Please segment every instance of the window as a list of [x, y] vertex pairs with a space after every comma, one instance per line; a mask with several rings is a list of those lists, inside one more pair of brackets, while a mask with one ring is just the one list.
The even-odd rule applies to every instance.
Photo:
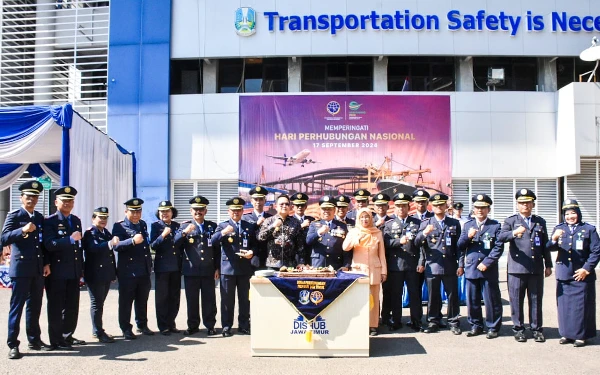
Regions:
[[533, 57], [473, 57], [473, 72], [476, 85], [474, 89], [479, 90], [487, 91], [488, 73], [489, 68], [504, 68], [504, 73], [505, 81], [503, 85], [496, 85], [489, 90], [502, 91], [537, 91], [538, 77], [538, 69], [537, 58]]
[[455, 69], [453, 57], [390, 57], [388, 60], [388, 91], [455, 91]]
[[188, 60], [171, 60], [170, 81], [170, 95], [187, 94], [198, 94], [202, 93], [202, 65], [199, 59], [192, 59]]
[[[589, 62], [581, 60], [579, 57], [564, 57], [556, 59], [557, 84], [557, 88], [559, 89], [573, 82], [579, 82], [579, 76], [584, 73], [594, 70], [595, 62]], [[582, 77], [582, 81], [586, 82], [590, 75], [586, 75]]]
[[238, 188], [238, 180], [232, 180], [212, 181], [192, 180], [172, 180], [171, 185], [172, 202], [178, 210], [178, 221], [191, 220], [192, 218], [189, 207], [189, 199], [199, 194], [207, 198], [210, 203], [204, 219], [220, 223], [225, 220], [228, 220], [228, 208], [225, 203], [231, 198], [239, 195]]
[[220, 93], [259, 92], [287, 92], [287, 58], [273, 58], [269, 59], [257, 58], [247, 58], [245, 59], [225, 59], [219, 60], [218, 87]]
[[337, 91], [373, 91], [373, 61], [372, 57], [337, 57], [335, 58], [303, 58], [302, 63], [302, 92], [308, 92]]

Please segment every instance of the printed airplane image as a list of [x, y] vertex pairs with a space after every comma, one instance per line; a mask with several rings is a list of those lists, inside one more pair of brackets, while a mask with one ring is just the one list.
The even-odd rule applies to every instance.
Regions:
[[288, 157], [284, 152], [284, 156], [279, 156], [265, 155], [277, 160], [282, 160], [284, 163], [274, 163], [279, 164], [284, 166], [291, 166], [296, 164], [300, 164], [302, 168], [307, 164], [314, 164], [318, 161], [306, 158], [310, 155], [310, 151], [308, 149], [304, 149], [295, 155]]

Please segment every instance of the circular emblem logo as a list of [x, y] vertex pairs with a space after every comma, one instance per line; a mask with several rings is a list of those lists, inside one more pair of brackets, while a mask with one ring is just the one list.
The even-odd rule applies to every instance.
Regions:
[[71, 192], [71, 188], [69, 187], [67, 187], [63, 190], [67, 193], [70, 193]]
[[343, 202], [345, 199], [343, 196], [339, 198], [339, 201]]
[[310, 301], [310, 292], [307, 290], [301, 290], [299, 293], [299, 303], [303, 305], [305, 305], [309, 303]]
[[435, 200], [439, 200], [440, 199], [440, 195], [436, 195], [434, 198]]
[[478, 200], [480, 201], [484, 199], [483, 195], [478, 195], [477, 197], [477, 201]]
[[567, 199], [565, 202], [565, 204], [571, 204], [571, 200]]
[[527, 189], [523, 189], [519, 192], [523, 195], [527, 194]]
[[33, 188], [37, 188], [38, 187], [38, 183], [37, 182], [33, 182], [32, 185]]
[[133, 205], [138, 205], [139, 201], [136, 199], [134, 200], [133, 201]]
[[423, 195], [423, 191], [418, 191], [417, 195], [422, 196]]
[[256, 190], [258, 192], [260, 192], [261, 191], [261, 187], [257, 187]]
[[378, 199], [383, 199], [383, 195], [381, 194], [379, 194], [378, 197]]
[[402, 198], [400, 199], [404, 198], [404, 194], [402, 192], [400, 195], [399, 193], [399, 198]]
[[202, 200], [198, 197], [196, 197], [195, 200], [196, 203], [198, 203]]
[[362, 190], [361, 190], [357, 193], [361, 196], [364, 195], [364, 191]]
[[314, 291], [310, 293], [310, 301], [314, 303], [316, 305], [322, 302], [324, 298], [324, 296], [322, 292], [318, 291]]
[[339, 103], [335, 101], [331, 101], [327, 104], [326, 108], [328, 113], [332, 115], [336, 115], [340, 111], [341, 107]]
[[166, 204], [167, 206], [166, 201], [162, 201], [164, 202], [161, 202], [161, 206], [166, 206]]
[[329, 200], [329, 196], [328, 198], [327, 196], [322, 199], [326, 202], [330, 201]]
[[59, 230], [58, 233], [59, 235], [63, 235], [65, 233], [61, 230]]
[[102, 209], [101, 207], [101, 212], [106, 213], [107, 212], [107, 208], [103, 207]]
[[235, 204], [238, 204], [239, 202], [239, 198], [238, 200], [237, 198], [233, 200], [234, 205]]
[[233, 243], [233, 238], [231, 237], [229, 237], [228, 240], [229, 243]]
[[297, 198], [299, 199], [303, 197], [302, 196], [301, 194], [297, 194]]

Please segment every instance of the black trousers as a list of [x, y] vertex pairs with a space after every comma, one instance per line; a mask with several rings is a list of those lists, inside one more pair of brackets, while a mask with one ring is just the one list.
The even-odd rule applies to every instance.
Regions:
[[201, 304], [202, 318], [204, 322], [204, 326], [208, 329], [214, 329], [216, 322], [216, 316], [217, 312], [216, 301], [215, 284], [214, 277], [198, 276], [184, 276], [185, 293], [187, 304], [187, 324], [189, 329], [195, 329], [199, 328], [200, 322], [200, 297], [201, 299]]
[[230, 328], [233, 326], [235, 302], [235, 293], [237, 288], [237, 293], [239, 306], [238, 325], [239, 329], [250, 329], [250, 303], [249, 299], [250, 275], [244, 275], [240, 276], [232, 275], [220, 275], [220, 282], [221, 304], [221, 323], [223, 329]]
[[86, 282], [90, 298], [90, 312], [92, 324], [93, 334], [99, 335], [104, 333], [103, 324], [102, 320], [104, 303], [110, 289], [110, 281], [102, 281], [98, 282]]
[[10, 302], [8, 325], [8, 336], [7, 343], [10, 348], [18, 347], [20, 343], [18, 337], [20, 330], [20, 325], [23, 309], [26, 304], [26, 331], [28, 342], [36, 342], [40, 340], [41, 331], [39, 321], [42, 305], [44, 285], [44, 279], [41, 275], [36, 277], [17, 277], [11, 278], [12, 286], [12, 292]]
[[151, 281], [149, 275], [144, 276], [123, 278], [119, 278], [119, 324], [122, 331], [129, 331], [133, 328], [130, 322], [132, 305], [134, 305], [136, 326], [139, 328], [147, 327], [147, 304], [151, 287]]
[[175, 320], [178, 314], [180, 306], [181, 274], [178, 270], [171, 272], [163, 272], [155, 273], [155, 304], [158, 329], [161, 331], [176, 328]]
[[525, 329], [524, 318], [524, 301], [525, 295], [527, 295], [529, 308], [529, 320], [531, 331], [542, 331], [543, 318], [542, 315], [542, 304], [544, 277], [543, 274], [534, 275], [530, 274], [508, 274], [508, 283], [509, 299], [511, 310], [511, 318], [513, 322], [513, 332], [521, 331]]
[[481, 303], [482, 293], [483, 295], [485, 310], [485, 326], [488, 330], [496, 332], [500, 330], [502, 322], [502, 304], [499, 283], [497, 277], [490, 277], [492, 278], [466, 279], [467, 295], [468, 320], [472, 327], [483, 329], [484, 325]]
[[46, 278], [47, 303], [48, 325], [50, 344], [58, 344], [63, 341], [65, 337], [73, 334], [76, 328], [78, 318], [80, 294], [79, 279], [54, 279]]
[[411, 322], [417, 322], [420, 324], [422, 317], [421, 288], [418, 284], [418, 273], [415, 271], [389, 271], [387, 280], [383, 285], [382, 319], [387, 323], [386, 318], [389, 319], [390, 313], [394, 323], [397, 324], [401, 322], [402, 314], [402, 307], [404, 284], [406, 283], [409, 300], [410, 316]]
[[449, 326], [459, 326], [459, 320], [460, 308], [458, 294], [458, 277], [455, 275], [432, 275], [426, 277], [426, 279], [428, 290], [428, 314], [427, 319], [429, 323], [439, 325], [442, 318], [441, 307], [442, 309], [441, 283], [443, 282], [445, 291], [448, 297], [447, 306], [447, 318]]

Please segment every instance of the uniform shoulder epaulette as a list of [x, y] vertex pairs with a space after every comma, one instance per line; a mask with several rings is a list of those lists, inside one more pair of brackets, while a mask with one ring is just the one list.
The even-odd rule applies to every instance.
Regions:
[[191, 223], [191, 220], [186, 220], [182, 222], [180, 223], [182, 224], [187, 224]]
[[90, 227], [85, 230], [87, 231], [91, 231], [93, 228], [93, 226], [90, 226]]
[[124, 221], [125, 220], [121, 220], [117, 221], [117, 223], [123, 223]]
[[469, 218], [471, 219], [467, 219], [467, 222], [466, 220], [465, 224], [475, 220], [475, 218]]
[[20, 210], [21, 209], [16, 209], [12, 211], [9, 213], [15, 214], [19, 212]]
[[512, 215], [506, 218], [508, 219], [513, 218], [518, 216], [518, 214], [514, 214]]

